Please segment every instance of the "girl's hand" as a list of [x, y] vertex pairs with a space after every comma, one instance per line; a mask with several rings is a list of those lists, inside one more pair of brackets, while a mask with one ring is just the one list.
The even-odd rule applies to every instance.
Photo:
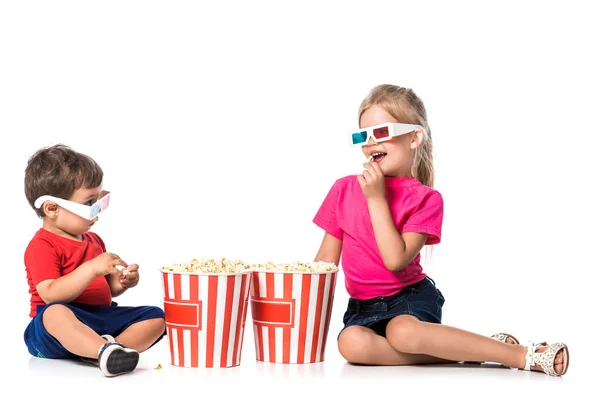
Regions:
[[381, 168], [377, 163], [372, 161], [363, 164], [365, 169], [362, 174], [357, 176], [358, 181], [367, 200], [375, 198], [385, 198], [385, 181], [384, 174]]
[[137, 264], [130, 264], [121, 271], [120, 279], [119, 280], [121, 285], [125, 288], [131, 288], [137, 285], [139, 281], [139, 271], [138, 273], [139, 265]]

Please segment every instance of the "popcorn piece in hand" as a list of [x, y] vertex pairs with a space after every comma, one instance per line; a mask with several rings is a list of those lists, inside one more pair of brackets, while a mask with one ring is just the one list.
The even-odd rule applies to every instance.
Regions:
[[371, 162], [375, 159], [374, 158], [371, 154], [367, 160], [367, 162]]
[[122, 276], [126, 276], [129, 275], [130, 271], [126, 268], [123, 268], [121, 271]]

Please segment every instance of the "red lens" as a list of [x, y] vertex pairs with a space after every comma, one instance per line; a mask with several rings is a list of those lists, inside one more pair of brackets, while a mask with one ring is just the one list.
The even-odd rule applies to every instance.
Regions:
[[376, 138], [374, 139], [379, 139], [389, 137], [389, 131], [387, 126], [383, 127], [381, 127], [373, 130], [373, 136]]

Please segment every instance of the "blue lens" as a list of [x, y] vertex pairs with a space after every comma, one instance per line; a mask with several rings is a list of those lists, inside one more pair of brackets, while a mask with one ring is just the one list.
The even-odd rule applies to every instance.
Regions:
[[91, 212], [91, 217], [94, 218], [99, 214], [100, 210], [100, 205], [99, 203], [95, 203], [92, 207]]
[[361, 132], [353, 133], [352, 136], [352, 143], [354, 144], [365, 143], [367, 140], [367, 132], [365, 131]]

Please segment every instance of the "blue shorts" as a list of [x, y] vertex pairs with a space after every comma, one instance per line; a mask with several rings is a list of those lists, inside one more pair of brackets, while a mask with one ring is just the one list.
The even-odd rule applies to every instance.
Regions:
[[[60, 304], [70, 309], [79, 320], [100, 335], [106, 334], [116, 337], [131, 325], [149, 319], [164, 318], [164, 311], [158, 307], [152, 306], [140, 306], [136, 307], [118, 306], [113, 302], [113, 306], [97, 306], [84, 304], [55, 302], [44, 306], [37, 306], [37, 314], [29, 323], [24, 333], [24, 339], [30, 354], [40, 358], [63, 359], [80, 359], [81, 357], [66, 350], [46, 329], [42, 319], [43, 313], [50, 305]], [[162, 339], [163, 334], [153, 345]]]
[[349, 299], [348, 306], [343, 318], [344, 327], [342, 331], [351, 326], [362, 326], [370, 328], [380, 335], [385, 337], [386, 327], [390, 320], [399, 315], [412, 315], [421, 321], [433, 323], [441, 323], [442, 309], [445, 300], [441, 292], [437, 289], [433, 280], [427, 277], [419, 282], [404, 288], [399, 292], [393, 295], [385, 297], [379, 297], [367, 300]]

